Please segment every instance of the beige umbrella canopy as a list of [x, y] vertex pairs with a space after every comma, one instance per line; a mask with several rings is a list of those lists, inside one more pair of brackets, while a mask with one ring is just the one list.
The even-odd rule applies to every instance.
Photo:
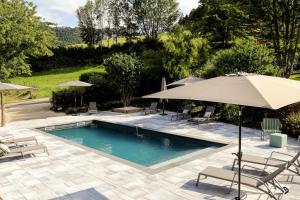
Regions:
[[[65, 87], [72, 87], [83, 88], [92, 86], [93, 84], [88, 83], [81, 81], [67, 81], [69, 82], [65, 82], [58, 84], [58, 86]], [[82, 104], [83, 98], [81, 93], [81, 95], [81, 106]], [[76, 106], [76, 95], [75, 97], [75, 108]]]
[[300, 82], [298, 81], [282, 78], [250, 74], [243, 75], [233, 75], [225, 76], [209, 79], [183, 86], [145, 96], [143, 98], [153, 98], [176, 99], [195, 100], [216, 102], [240, 105], [258, 107], [273, 109], [278, 109], [287, 105], [295, 103], [300, 101]]
[[8, 83], [4, 83], [0, 82], [1, 104], [1, 126], [4, 126], [5, 121], [4, 118], [4, 101], [3, 96], [4, 98], [3, 93], [5, 91], [12, 91], [27, 90], [31, 90], [35, 88], [25, 86], [17, 85]]
[[[157, 98], [180, 99], [196, 100], [240, 105], [239, 120], [239, 149], [237, 155], [239, 162], [239, 182], [240, 184], [241, 164], [241, 158], [242, 154], [241, 147], [241, 127], [242, 123], [241, 119], [242, 113], [242, 106], [249, 106], [273, 109], [277, 109], [300, 101], [300, 82], [298, 81], [275, 77], [266, 76], [251, 74], [242, 74], [229, 75], [210, 79], [198, 82], [161, 92], [145, 96], [143, 98]], [[238, 197], [235, 199], [240, 199], [241, 195], [241, 187], [238, 183]]]
[[204, 80], [205, 79], [197, 77], [191, 76], [188, 77], [177, 81], [176, 81], [167, 85], [169, 87], [175, 87], [187, 85], [193, 83]]

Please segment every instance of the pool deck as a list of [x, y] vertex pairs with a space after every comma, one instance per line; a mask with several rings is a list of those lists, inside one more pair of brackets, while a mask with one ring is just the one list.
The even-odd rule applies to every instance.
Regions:
[[[5, 200], [44, 200], [48, 199], [57, 200], [104, 200], [108, 199], [127, 200], [143, 199], [148, 200], [166, 200], [233, 199], [236, 195], [236, 189], [231, 194], [227, 194], [229, 182], [210, 178], [203, 180], [197, 188], [195, 184], [198, 172], [209, 166], [213, 166], [227, 169], [231, 167], [234, 157], [232, 153], [237, 151], [237, 126], [220, 123], [203, 124], [199, 126], [190, 124], [185, 120], [177, 121], [170, 121], [170, 116], [150, 115], [143, 115], [142, 113], [126, 114], [107, 112], [102, 112], [96, 115], [86, 116], [63, 116], [7, 123], [6, 127], [0, 128], [0, 136], [13, 135], [17, 137], [26, 136], [36, 136], [39, 142], [44, 144], [49, 148], [50, 156], [42, 153], [30, 158], [8, 161], [0, 160], [0, 196]], [[34, 129], [40, 127], [71, 123], [91, 120], [100, 120], [136, 126], [185, 136], [198, 137], [209, 140], [216, 140], [233, 144], [229, 148], [182, 163], [156, 173], [150, 173], [114, 159], [63, 141]], [[243, 153], [258, 155], [267, 157], [273, 150], [294, 154], [300, 147], [295, 139], [288, 138], [288, 148], [280, 149], [269, 147], [268, 141], [261, 141], [259, 137], [259, 131], [243, 127]], [[278, 179], [281, 184], [289, 188], [290, 192], [281, 199], [295, 200], [300, 198], [300, 177], [285, 171]], [[247, 193], [247, 199], [260, 200], [268, 199], [268, 196], [256, 190], [242, 187], [243, 193]], [[267, 169], [272, 171], [272, 167]]]

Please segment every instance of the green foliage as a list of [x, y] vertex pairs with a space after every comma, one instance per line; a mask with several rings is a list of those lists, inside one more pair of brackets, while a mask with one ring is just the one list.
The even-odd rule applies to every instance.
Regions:
[[82, 43], [82, 40], [80, 36], [80, 30], [78, 27], [74, 28], [68, 27], [54, 27], [53, 30], [55, 32], [60, 46], [64, 46], [80, 44]]
[[92, 47], [103, 38], [103, 34], [102, 32], [104, 28], [104, 24], [103, 21], [105, 8], [104, 0], [88, 0], [84, 6], [80, 7], [77, 11], [77, 15], [79, 22], [79, 26], [81, 33], [82, 40], [87, 43], [89, 47]]
[[244, 2], [244, 8], [248, 14], [251, 21], [251, 26], [247, 27], [256, 33], [256, 36], [263, 40], [267, 43], [271, 45], [271, 43], [276, 55], [276, 64], [282, 68], [284, 72], [284, 77], [289, 77], [293, 69], [297, 63], [297, 59], [299, 51], [300, 37], [300, 1], [272, 0], [248, 0]]
[[114, 54], [109, 58], [108, 58], [104, 61], [104, 65], [107, 72], [108, 80], [112, 85], [114, 89], [118, 91], [121, 97], [122, 103], [123, 101], [124, 106], [126, 106], [130, 105], [131, 99], [132, 101], [133, 95], [138, 91], [136, 91], [139, 86], [140, 76], [142, 68], [142, 64], [141, 63], [134, 55], [130, 55], [118, 53], [119, 54]]
[[177, 20], [179, 16], [178, 2], [174, 0], [134, 0], [134, 13], [138, 24], [141, 29], [143, 34], [148, 38], [158, 38], [158, 34], [161, 32], [169, 31], [173, 26]]
[[283, 119], [283, 128], [286, 132], [295, 136], [296, 136], [300, 135], [300, 112], [296, 112], [298, 113], [293, 113], [289, 114], [286, 118]]
[[6, 79], [15, 76], [25, 74], [29, 75], [31, 73], [30, 66], [27, 61], [28, 57], [34, 57], [44, 55], [52, 55], [50, 48], [55, 44], [56, 40], [55, 35], [47, 23], [41, 22], [40, 18], [36, 16], [36, 11], [34, 5], [26, 1], [18, 0], [2, 0], [0, 3], [0, 70], [0, 79]]
[[202, 0], [198, 8], [194, 10], [186, 17], [182, 19], [180, 23], [187, 26], [190, 30], [194, 32], [199, 32], [203, 36], [207, 38], [217, 47], [225, 48], [229, 46], [229, 42], [233, 40], [236, 37], [245, 36], [245, 31], [244, 27], [246, 22], [246, 15], [244, 11], [240, 2], [231, 0]]
[[183, 29], [182, 27], [178, 26], [175, 30], [166, 37], [163, 42], [164, 44], [165, 52], [163, 56], [163, 61], [164, 67], [169, 74], [172, 79], [180, 79], [188, 76], [193, 73], [204, 65], [208, 61], [210, 47], [207, 40], [197, 36], [195, 36], [189, 31]]
[[210, 76], [218, 76], [233, 73], [242, 72], [263, 74], [272, 75], [276, 75], [280, 74], [280, 70], [276, 67], [273, 66], [274, 59], [274, 55], [273, 51], [266, 46], [262, 44], [258, 44], [253, 40], [237, 40], [233, 47], [229, 49], [218, 51], [209, 64], [207, 65], [211, 65], [207, 73]]

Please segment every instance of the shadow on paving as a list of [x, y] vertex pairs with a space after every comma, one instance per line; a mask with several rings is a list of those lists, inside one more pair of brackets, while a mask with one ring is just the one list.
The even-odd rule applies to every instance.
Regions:
[[49, 200], [109, 200], [108, 198], [98, 192], [93, 188], [89, 188], [91, 189], [88, 189], [77, 192], [60, 197], [54, 198]]

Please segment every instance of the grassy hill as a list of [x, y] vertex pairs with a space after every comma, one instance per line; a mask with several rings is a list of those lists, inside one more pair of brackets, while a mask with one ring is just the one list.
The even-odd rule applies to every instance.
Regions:
[[[10, 82], [16, 84], [34, 87], [38, 89], [32, 93], [35, 98], [44, 98], [51, 97], [52, 91], [56, 91], [62, 89], [62, 88], [56, 85], [60, 83], [73, 80], [78, 80], [81, 74], [88, 72], [105, 72], [104, 66], [87, 66], [75, 68], [68, 68], [52, 70], [40, 73], [36, 73], [29, 77], [22, 77], [14, 78], [10, 79]], [[22, 101], [22, 97], [18, 97], [19, 93], [11, 93], [6, 95], [5, 102], [8, 103], [17, 102]]]

